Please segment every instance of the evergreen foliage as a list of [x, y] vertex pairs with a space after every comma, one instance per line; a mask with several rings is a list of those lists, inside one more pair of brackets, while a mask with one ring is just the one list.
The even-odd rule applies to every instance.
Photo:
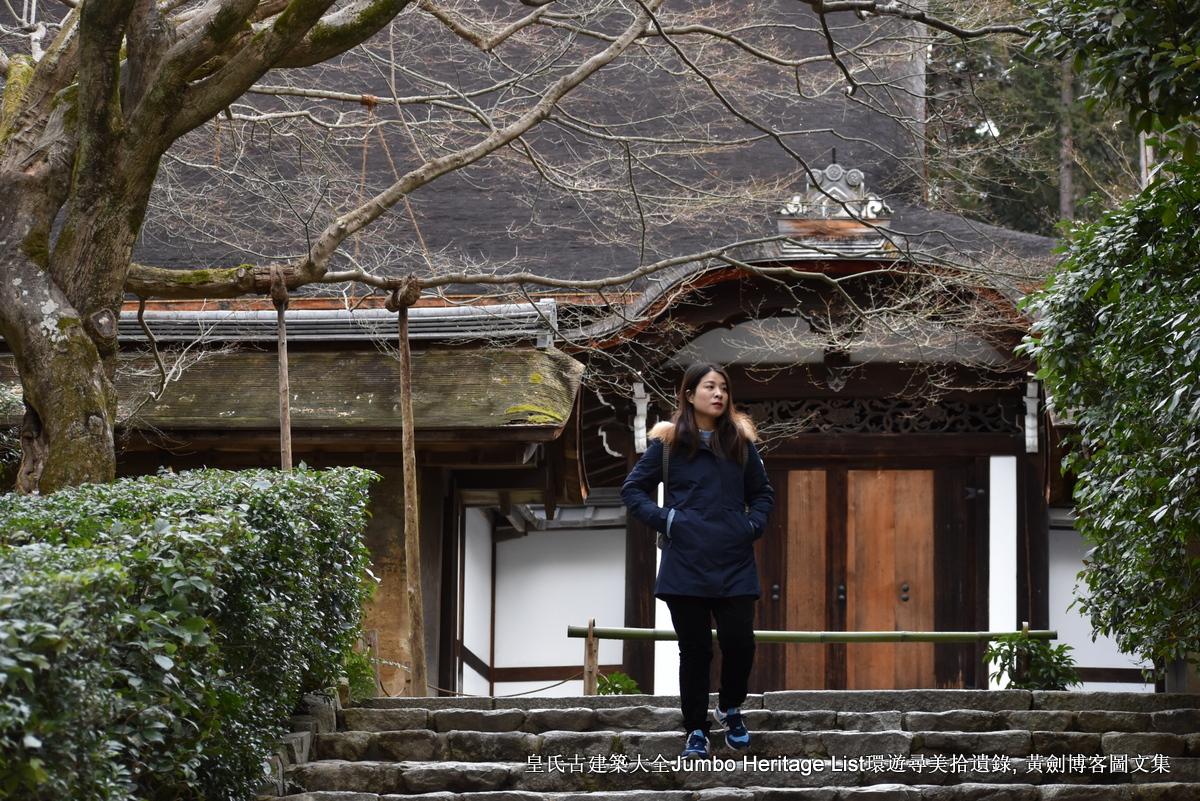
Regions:
[[67, 798], [99, 801], [251, 798], [263, 774], [263, 764], [303, 691], [334, 684], [360, 625], [368, 554], [362, 542], [371, 472], [351, 468], [325, 471], [195, 471], [81, 486], [45, 496], [0, 496], [0, 796], [45, 801]]
[[1196, 127], [1200, 96], [1200, 0], [1172, 0], [1150, 3], [1139, 0], [1053, 0], [1034, 9], [1035, 51], [1058, 58], [1074, 59], [1076, 69], [1086, 76], [1094, 87], [1093, 96], [1109, 105], [1126, 110], [1135, 130], [1154, 135], [1160, 145], [1181, 153], [1188, 162], [1196, 159], [1199, 134]]
[[1035, 640], [1023, 631], [999, 636], [990, 643], [984, 654], [984, 660], [995, 669], [988, 675], [995, 682], [1007, 681], [1005, 686], [1010, 689], [1047, 690], [1063, 691], [1081, 683], [1075, 664], [1071, 646], [1063, 644], [1053, 646], [1045, 640]]
[[1079, 530], [1094, 546], [1088, 554], [1084, 576], [1090, 593], [1079, 601], [1097, 632], [1114, 637], [1121, 649], [1158, 663], [1200, 652], [1200, 303], [1200, 168], [1176, 165], [1174, 170], [1095, 224], [1078, 227], [1068, 238], [1064, 260], [1049, 286], [1029, 299], [1028, 308], [1038, 320], [1026, 348], [1039, 362], [1039, 375], [1058, 409], [1072, 416], [1077, 427], [1069, 433], [1070, 453], [1066, 466], [1077, 474], [1075, 490]]
[[[1136, 189], [1136, 135], [1115, 110], [1080, 101], [1064, 107], [1060, 100], [1061, 65], [1046, 54], [1027, 53], [1023, 42], [990, 37], [978, 41], [940, 43], [932, 48], [930, 65], [929, 172], [935, 205], [997, 225], [1047, 236], [1054, 235], [1060, 216], [1062, 122], [1069, 122], [1072, 140], [1071, 163], [1075, 187], [1076, 217], [1094, 221], [1113, 196], [1125, 197]], [[1076, 80], [1080, 93], [1087, 84]]]

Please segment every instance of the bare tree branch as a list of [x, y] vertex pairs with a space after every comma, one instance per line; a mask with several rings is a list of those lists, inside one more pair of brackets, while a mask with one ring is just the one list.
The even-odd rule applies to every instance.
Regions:
[[537, 6], [536, 10], [526, 16], [511, 23], [502, 29], [490, 35], [485, 35], [472, 28], [470, 23], [460, 20], [431, 0], [418, 0], [419, 7], [440, 21], [458, 36], [469, 42], [483, 52], [490, 52], [518, 32], [536, 22], [545, 14], [553, 0], [544, 0], [537, 2], [521, 1], [526, 5]]
[[849, 12], [894, 17], [920, 23], [930, 28], [952, 34], [963, 39], [968, 39], [1000, 34], [1008, 34], [1028, 37], [1032, 35], [1032, 31], [1024, 26], [1013, 24], [999, 24], [987, 25], [974, 28], [964, 28], [940, 18], [932, 16], [908, 3], [898, 2], [894, 0], [797, 0], [813, 8], [815, 12], [823, 17], [828, 13]]
[[[548, 88], [535, 105], [510, 124], [470, 147], [427, 162], [405, 176], [367, 203], [342, 216], [326, 228], [304, 261], [295, 266], [296, 273], [316, 278], [324, 273], [329, 260], [341, 242], [377, 218], [408, 193], [450, 171], [461, 168], [506, 145], [547, 117], [556, 104], [589, 76], [610, 63], [634, 41], [646, 22], [646, 16], [638, 15], [616, 42], [588, 59]], [[640, 4], [649, 16], [664, 0], [650, 0], [649, 4]]]

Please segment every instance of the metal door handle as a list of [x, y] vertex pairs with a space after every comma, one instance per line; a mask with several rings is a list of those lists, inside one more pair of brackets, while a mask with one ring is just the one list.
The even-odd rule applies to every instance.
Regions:
[[846, 584], [839, 584], [837, 587], [837, 594], [836, 598], [839, 603], [846, 603]]
[[773, 584], [771, 587], [771, 600], [776, 601], [780, 599], [780, 592], [781, 588], [779, 584]]

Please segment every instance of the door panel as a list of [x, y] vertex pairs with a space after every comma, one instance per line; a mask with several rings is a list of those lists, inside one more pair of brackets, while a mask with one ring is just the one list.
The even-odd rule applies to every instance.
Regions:
[[[847, 473], [846, 560], [846, 629], [851, 630], [934, 630], [933, 579], [933, 471], [883, 470], [852, 470]], [[935, 686], [933, 643], [873, 643], [846, 646], [846, 689], [881, 689]]]
[[[823, 630], [827, 627], [826, 604], [826, 569], [827, 527], [825, 470], [793, 471], [788, 473], [788, 547], [786, 551], [787, 591], [784, 595], [786, 630]], [[810, 644], [791, 644], [778, 647], [785, 650], [785, 688], [790, 689], [824, 689], [826, 685], [826, 657], [829, 646]]]
[[[933, 631], [937, 629], [935, 622], [934, 561], [934, 475], [932, 471], [897, 471], [895, 502], [895, 581], [901, 601], [895, 607], [894, 629], [904, 631]], [[894, 646], [897, 655], [896, 688], [919, 688], [936, 686], [934, 643], [906, 643]]]
[[[787, 489], [777, 523], [779, 551], [759, 552], [764, 582], [763, 623], [767, 623], [767, 606], [771, 624], [793, 631], [846, 630], [935, 630], [934, 585], [934, 472], [930, 470], [851, 470], [837, 468], [792, 470], [778, 476]], [[771, 647], [770, 668], [761, 673], [762, 689], [888, 689], [937, 687], [933, 643], [873, 643], [852, 645], [801, 644]], [[779, 601], [771, 601], [770, 582], [780, 576], [783, 588]]]

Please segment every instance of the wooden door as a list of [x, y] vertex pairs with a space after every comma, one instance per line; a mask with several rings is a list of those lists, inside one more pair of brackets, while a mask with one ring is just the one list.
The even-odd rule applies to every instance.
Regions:
[[[759, 554], [764, 591], [758, 627], [805, 631], [834, 630], [934, 630], [934, 472], [929, 470], [811, 470], [789, 470], [775, 484], [787, 486], [771, 538], [779, 547]], [[755, 686], [774, 689], [886, 689], [936, 686], [933, 643], [882, 644], [874, 643], [844, 646], [808, 644], [760, 647], [764, 669]]]
[[[800, 631], [828, 630], [829, 626], [827, 603], [827, 489], [826, 472], [822, 470], [794, 470], [787, 474], [787, 517], [784, 564], [788, 584], [782, 598], [785, 630]], [[784, 653], [784, 689], [826, 689], [829, 646], [813, 644], [793, 644], [780, 646]]]
[[[845, 628], [850, 631], [934, 631], [933, 512], [933, 472], [926, 470], [849, 470], [847, 476]], [[935, 686], [933, 643], [871, 643], [846, 646], [846, 689], [897, 689]]]

